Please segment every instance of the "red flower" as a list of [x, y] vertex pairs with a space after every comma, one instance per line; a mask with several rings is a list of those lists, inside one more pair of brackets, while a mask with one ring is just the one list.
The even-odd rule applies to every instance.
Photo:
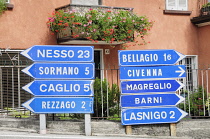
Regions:
[[63, 24], [67, 27], [68, 25], [68, 23]]
[[114, 41], [115, 39], [116, 38], [112, 38], [111, 41]]
[[72, 24], [80, 25], [82, 24], [78, 22], [73, 22]]

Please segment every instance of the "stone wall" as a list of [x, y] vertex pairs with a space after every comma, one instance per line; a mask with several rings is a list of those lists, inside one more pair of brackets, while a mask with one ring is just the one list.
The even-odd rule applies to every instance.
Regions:
[[[206, 138], [210, 138], [210, 120], [208, 119], [185, 119], [176, 124], [176, 133], [177, 137], [191, 137], [196, 139]], [[75, 134], [79, 135], [77, 134], [85, 135], [85, 127], [84, 120], [73, 120], [71, 121], [47, 121], [47, 133]], [[102, 120], [92, 120], [91, 125], [92, 131], [92, 135], [122, 135], [120, 136], [126, 135], [125, 128], [125, 126], [121, 125], [121, 122]], [[3, 130], [22, 130], [30, 132], [31, 131], [39, 133], [39, 120], [37, 119], [18, 119], [4, 118], [0, 118], [0, 129]], [[147, 125], [133, 125], [132, 128], [132, 135], [147, 136], [170, 136], [170, 124], [149, 124]]]

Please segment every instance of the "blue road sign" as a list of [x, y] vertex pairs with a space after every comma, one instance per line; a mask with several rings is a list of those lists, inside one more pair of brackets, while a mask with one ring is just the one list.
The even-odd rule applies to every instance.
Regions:
[[170, 50], [119, 50], [118, 52], [119, 66], [144, 66], [161, 65], [172, 65], [176, 63], [186, 57], [182, 54], [174, 50], [168, 49]]
[[143, 81], [121, 81], [121, 93], [124, 94], [128, 94], [143, 93], [160, 92], [174, 92], [184, 87], [184, 84], [176, 80], [145, 80]]
[[132, 109], [122, 109], [121, 114], [121, 119], [122, 125], [131, 125], [144, 124], [148, 124], [165, 123], [175, 123], [179, 121], [184, 117], [188, 114], [187, 113], [180, 109], [176, 107], [161, 107], [157, 108], [150, 108]]
[[93, 96], [93, 81], [91, 80], [36, 80], [32, 82], [23, 87], [23, 89], [35, 96]]
[[147, 79], [164, 78], [181, 78], [186, 77], [185, 66], [183, 65], [174, 65], [172, 66], [161, 66], [143, 67], [120, 67], [120, 79], [122, 80], [126, 80]]
[[182, 97], [174, 93], [172, 95], [172, 93], [170, 94], [154, 94], [136, 95], [121, 95], [121, 107], [137, 107], [154, 106], [174, 106], [182, 102], [185, 98]]
[[93, 113], [93, 98], [91, 97], [52, 97], [35, 97], [22, 104], [22, 106], [23, 106], [34, 113], [44, 114], [47, 113]]
[[23, 51], [21, 54], [30, 59], [33, 61], [40, 62], [46, 61], [51, 62], [90, 62], [94, 62], [93, 53], [94, 55], [94, 50], [93, 46], [74, 46], [52, 45], [36, 45]]
[[94, 79], [94, 73], [95, 69], [94, 67], [94, 63], [35, 63], [31, 65], [22, 70], [23, 72], [36, 79]]

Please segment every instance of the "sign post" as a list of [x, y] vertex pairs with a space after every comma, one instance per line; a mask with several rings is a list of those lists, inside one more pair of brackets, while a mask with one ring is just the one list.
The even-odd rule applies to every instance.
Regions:
[[46, 115], [44, 114], [39, 114], [40, 124], [40, 134], [46, 134], [47, 133], [46, 126]]
[[122, 111], [121, 115], [122, 119], [122, 124], [125, 125], [132, 125], [145, 124], [149, 124], [166, 123], [176, 123], [180, 120], [187, 115], [187, 113], [180, 109], [174, 106], [175, 107], [151, 107], [145, 108], [141, 107], [141, 109], [137, 108], [123, 108]]
[[184, 58], [186, 56], [174, 50], [170, 49], [167, 50], [124, 50], [118, 51], [119, 66], [154, 66], [161, 65], [159, 66], [166, 65], [173, 65], [175, 64]]
[[178, 90], [181, 89], [184, 85], [178, 81], [172, 78], [182, 78], [186, 77], [185, 66], [183, 65], [174, 65], [186, 56], [174, 50], [118, 50], [118, 56], [120, 69], [121, 91], [121, 119], [122, 125], [130, 126], [131, 125], [146, 124], [169, 123], [176, 123], [188, 114], [175, 106], [184, 100], [184, 98], [174, 93]]
[[40, 134], [46, 134], [46, 113], [85, 113], [85, 132], [87, 136], [91, 135], [91, 122], [90, 113], [93, 113], [93, 93], [93, 80], [95, 75], [94, 58], [94, 46], [67, 46], [45, 45], [36, 45], [20, 53], [35, 62], [37, 62], [22, 70], [22, 71], [35, 79], [36, 80], [24, 86], [23, 89], [36, 96], [21, 105], [34, 113], [40, 114]]
[[174, 80], [145, 80], [127, 81], [121, 81], [121, 94], [131, 94], [136, 93], [134, 94], [149, 93], [153, 93], [170, 92], [175, 92], [183, 87], [185, 85], [178, 81], [173, 79]]

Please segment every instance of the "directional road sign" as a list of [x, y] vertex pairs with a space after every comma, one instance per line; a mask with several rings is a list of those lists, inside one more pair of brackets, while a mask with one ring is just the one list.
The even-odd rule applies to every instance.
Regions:
[[121, 114], [121, 119], [122, 125], [129, 125], [144, 124], [148, 124], [165, 123], [175, 123], [177, 122], [187, 115], [187, 113], [180, 109], [176, 107], [156, 107], [154, 108], [150, 108], [132, 109], [122, 109]]
[[22, 106], [23, 106], [34, 113], [44, 114], [47, 113], [93, 113], [93, 98], [91, 97], [52, 97], [35, 97], [22, 104]]
[[39, 79], [94, 79], [94, 73], [95, 69], [94, 67], [94, 63], [35, 63], [31, 65], [22, 70], [25, 73], [34, 78]]
[[32, 82], [23, 87], [23, 89], [35, 96], [93, 96], [93, 81], [91, 80], [36, 80]]
[[124, 94], [128, 94], [143, 93], [160, 92], [174, 92], [184, 87], [184, 84], [176, 80], [145, 80], [143, 81], [121, 81], [121, 93]]
[[94, 50], [93, 46], [65, 46], [47, 45], [36, 45], [26, 50], [20, 53], [33, 61], [40, 62], [46, 61], [51, 62], [94, 62], [93, 57]]
[[172, 93], [170, 94], [154, 94], [136, 95], [121, 95], [121, 107], [137, 107], [154, 106], [173, 106], [177, 105], [183, 101], [184, 101], [185, 98], [174, 93], [172, 95]]
[[143, 67], [120, 67], [120, 78], [121, 80], [144, 79], [164, 78], [181, 78], [186, 77], [185, 66], [183, 65], [175, 65], [171, 66], [161, 66]]
[[164, 65], [172, 65], [178, 62], [184, 58], [186, 56], [174, 50], [168, 49], [170, 50], [119, 50], [118, 52], [119, 66], [141, 66]]

